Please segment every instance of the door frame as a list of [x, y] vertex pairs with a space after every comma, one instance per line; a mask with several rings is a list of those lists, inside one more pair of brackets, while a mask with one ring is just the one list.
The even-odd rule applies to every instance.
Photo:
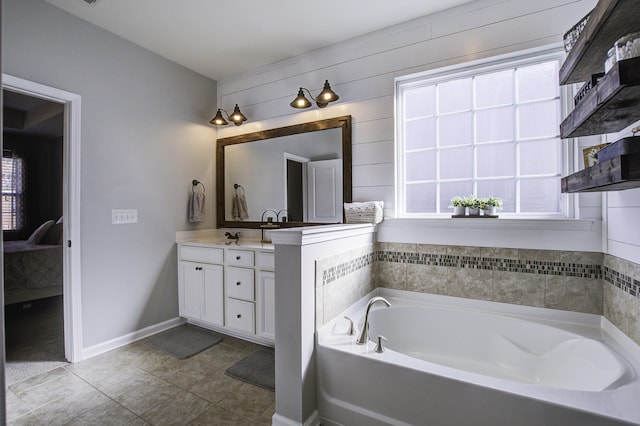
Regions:
[[72, 363], [82, 360], [82, 332], [81, 281], [80, 194], [81, 176], [80, 172], [81, 158], [80, 154], [81, 140], [81, 95], [2, 73], [2, 88], [7, 90], [64, 104], [63, 168], [63, 286], [64, 338], [65, 358]]

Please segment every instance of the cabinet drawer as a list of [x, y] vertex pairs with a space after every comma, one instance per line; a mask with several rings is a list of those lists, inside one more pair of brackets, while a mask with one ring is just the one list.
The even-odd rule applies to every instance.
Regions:
[[224, 258], [223, 249], [206, 247], [186, 246], [182, 245], [180, 248], [180, 260], [204, 263], [222, 263]]
[[232, 265], [239, 266], [254, 267], [254, 251], [238, 250], [228, 250], [227, 264]]
[[227, 298], [228, 297], [253, 301], [254, 299], [254, 287], [255, 273], [253, 269], [230, 267], [226, 267], [225, 286]]
[[275, 270], [275, 256], [273, 252], [258, 252], [258, 265], [260, 269], [267, 270]]
[[225, 323], [227, 327], [253, 334], [255, 333], [255, 308], [254, 303], [227, 298], [226, 301], [226, 308]]

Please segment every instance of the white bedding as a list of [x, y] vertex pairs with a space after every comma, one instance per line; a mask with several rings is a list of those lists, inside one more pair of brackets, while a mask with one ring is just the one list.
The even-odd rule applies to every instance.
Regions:
[[5, 304], [28, 300], [36, 299], [62, 293], [62, 245], [38, 245], [28, 244], [24, 241], [4, 241], [4, 280]]

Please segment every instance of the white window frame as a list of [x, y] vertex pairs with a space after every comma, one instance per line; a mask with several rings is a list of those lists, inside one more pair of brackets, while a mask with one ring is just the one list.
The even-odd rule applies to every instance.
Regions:
[[[404, 87], [423, 85], [426, 80], [439, 80], [463, 78], [487, 72], [496, 71], [510, 67], [532, 65], [538, 63], [555, 60], [562, 64], [566, 56], [562, 47], [557, 45], [549, 47], [518, 52], [436, 69], [406, 76], [396, 77], [395, 82], [395, 152], [396, 180], [395, 184], [396, 194], [396, 218], [439, 218], [450, 217], [451, 213], [406, 213], [406, 195], [404, 191], [404, 175], [405, 171], [404, 158], [403, 133], [404, 127], [401, 122], [404, 115], [402, 97], [402, 91]], [[578, 217], [577, 194], [561, 194], [561, 208], [559, 213], [539, 214], [515, 213], [506, 213], [500, 212], [500, 217], [515, 219], [572, 219]], [[572, 139], [562, 140], [562, 175], [565, 176], [575, 171], [577, 154], [576, 141]], [[561, 117], [566, 117], [573, 102], [573, 86], [560, 86], [560, 109]]]

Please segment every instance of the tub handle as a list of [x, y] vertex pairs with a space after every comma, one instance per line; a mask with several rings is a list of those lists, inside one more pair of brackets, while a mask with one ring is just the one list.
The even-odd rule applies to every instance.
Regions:
[[348, 320], [349, 320], [350, 326], [349, 324], [349, 328], [347, 332], [348, 335], [355, 335], [355, 333], [354, 324], [352, 319], [346, 316], [343, 317]]
[[385, 342], [389, 340], [385, 337], [381, 335], [380, 335], [378, 336], [377, 337], [377, 344], [374, 350], [377, 353], [383, 353], [384, 351], [383, 345], [382, 342], [385, 341]]

